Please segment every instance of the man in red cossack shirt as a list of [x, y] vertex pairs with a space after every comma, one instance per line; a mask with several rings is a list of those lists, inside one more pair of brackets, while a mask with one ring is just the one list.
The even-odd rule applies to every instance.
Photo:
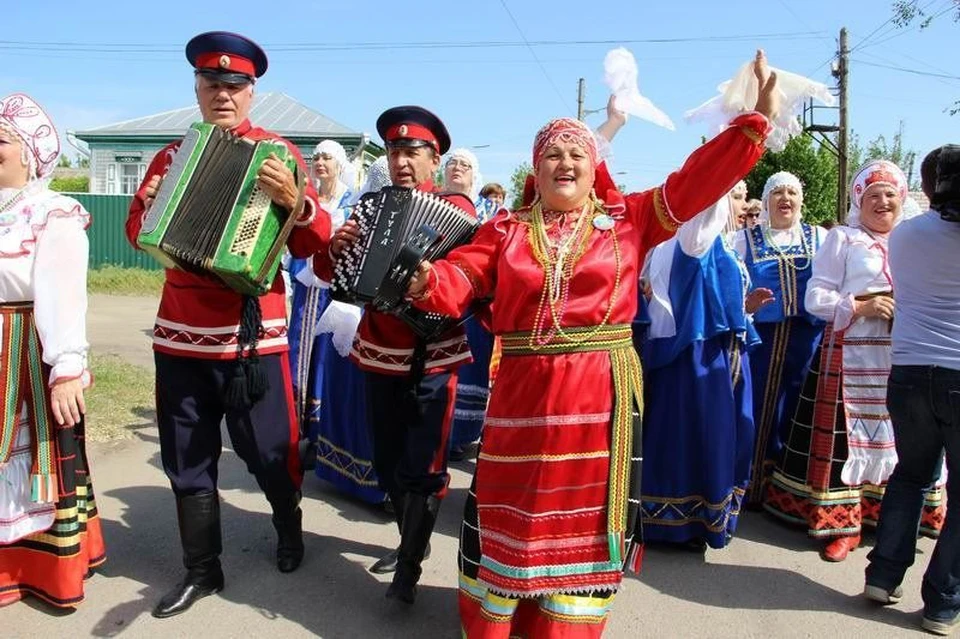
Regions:
[[[220, 424], [224, 417], [235, 452], [243, 459], [272, 506], [274, 525], [278, 533], [277, 566], [282, 573], [297, 569], [304, 554], [299, 503], [302, 472], [298, 451], [300, 437], [289, 375], [284, 279], [276, 277], [270, 290], [259, 298], [245, 297], [212, 275], [168, 268], [154, 331], [158, 421], [162, 462], [176, 498], [179, 527], [187, 576], [162, 598], [152, 615], [167, 618], [186, 611], [196, 600], [222, 590], [224, 579], [220, 564], [221, 543], [217, 467], [221, 447]], [[195, 90], [202, 119], [249, 140], [280, 140], [295, 154], [300, 172], [308, 171], [297, 148], [276, 134], [254, 126], [248, 119], [255, 80], [267, 70], [267, 57], [259, 46], [243, 36], [225, 32], [206, 32], [195, 37], [186, 45], [186, 56], [195, 69]], [[294, 174], [274, 156], [261, 166], [257, 181], [273, 202], [298, 216], [286, 245], [294, 257], [308, 257], [319, 251], [327, 253], [331, 224], [328, 214], [319, 207], [313, 185], [307, 185], [302, 210], [297, 210], [298, 191]], [[125, 230], [135, 248], [143, 220], [179, 147], [179, 140], [162, 149], [154, 158], [131, 205]]]
[[[454, 408], [458, 367], [473, 360], [462, 328], [458, 327], [428, 342], [419, 338], [400, 318], [366, 308], [350, 357], [365, 373], [368, 417], [373, 430], [374, 464], [380, 488], [387, 492], [393, 505], [401, 537], [400, 546], [370, 568], [377, 573], [396, 571], [387, 596], [413, 604], [421, 569], [441, 500], [446, 493], [449, 476], [447, 472], [448, 443]], [[393, 185], [436, 193], [433, 181], [442, 155], [450, 148], [450, 137], [442, 121], [434, 114], [416, 105], [390, 108], [378, 117], [377, 128], [387, 147], [390, 177]], [[331, 281], [333, 263], [348, 244], [358, 238], [356, 222], [347, 221], [332, 238], [330, 253], [317, 254], [313, 264], [319, 278]], [[474, 204], [465, 195], [442, 194], [448, 201], [475, 216]]]

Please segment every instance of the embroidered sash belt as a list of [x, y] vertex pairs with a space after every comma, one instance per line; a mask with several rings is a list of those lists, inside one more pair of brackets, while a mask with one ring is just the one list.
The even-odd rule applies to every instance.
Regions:
[[[608, 501], [608, 542], [611, 562], [623, 562], [632, 531], [628, 521], [629, 499], [631, 491], [631, 470], [634, 454], [634, 437], [641, 438], [641, 432], [634, 433], [634, 405], [638, 415], [642, 414], [643, 400], [642, 377], [640, 361], [632, 341], [632, 327], [628, 324], [564, 328], [543, 342], [530, 332], [517, 332], [500, 335], [503, 357], [531, 355], [544, 355], [604, 351], [609, 352], [613, 378], [614, 392]], [[638, 475], [634, 480], [636, 487], [641, 479]]]
[[32, 303], [0, 303], [0, 318], [2, 322], [0, 333], [0, 404], [3, 412], [0, 416], [0, 468], [9, 461], [19, 432], [21, 408], [26, 401], [28, 423], [33, 429], [31, 440], [33, 464], [30, 476], [31, 501], [38, 503], [54, 503], [58, 498], [54, 432], [47, 405], [47, 390], [43, 374], [40, 343], [34, 320]]

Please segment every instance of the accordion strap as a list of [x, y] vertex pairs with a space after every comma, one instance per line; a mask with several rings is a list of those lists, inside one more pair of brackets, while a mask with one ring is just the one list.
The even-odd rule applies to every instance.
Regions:
[[427, 339], [418, 336], [415, 343], [413, 356], [411, 364], [410, 377], [414, 384], [414, 393], [416, 388], [423, 379], [425, 374], [427, 357], [426, 353], [427, 349]]
[[287, 239], [292, 231], [297, 219], [302, 215], [305, 205], [306, 178], [304, 172], [298, 169], [296, 173], [297, 186], [298, 194], [295, 206], [286, 219], [268, 253], [267, 257], [264, 261], [258, 274], [258, 279], [263, 280], [267, 277], [271, 265], [275, 263], [280, 254], [285, 248]]

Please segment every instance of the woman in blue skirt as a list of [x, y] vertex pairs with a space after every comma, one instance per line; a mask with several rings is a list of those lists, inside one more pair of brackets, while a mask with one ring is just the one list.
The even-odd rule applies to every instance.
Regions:
[[[645, 377], [644, 450], [641, 507], [643, 541], [685, 544], [696, 550], [724, 547], [734, 532], [744, 494], [749, 481], [754, 439], [751, 379], [747, 347], [757, 342], [745, 307], [752, 310], [772, 300], [769, 290], [757, 290], [747, 297], [748, 275], [722, 234], [730, 219], [736, 219], [730, 195], [683, 225], [675, 237], [658, 246], [649, 256], [643, 284], [648, 296], [649, 332], [642, 351]], [[745, 187], [735, 188], [738, 205], [744, 201]]]
[[[311, 398], [310, 379], [315, 376], [317, 344], [320, 338], [315, 338], [315, 328], [318, 320], [329, 303], [328, 284], [319, 281], [314, 275], [311, 260], [303, 259], [290, 259], [286, 267], [292, 288], [291, 303], [291, 317], [289, 325], [290, 364], [298, 415], [305, 426], [310, 423], [310, 417], [316, 408], [311, 401], [320, 398], [318, 393]], [[345, 208], [351, 197], [351, 190], [341, 177], [348, 164], [345, 151], [339, 143], [331, 140], [324, 140], [315, 147], [312, 159], [311, 172], [321, 205], [330, 214], [333, 230], [345, 222]]]
[[[316, 278], [309, 260], [293, 260], [290, 270], [294, 286], [290, 342], [295, 390], [301, 409], [301, 419], [309, 439], [315, 443], [317, 456], [316, 474], [346, 493], [372, 503], [384, 503], [384, 493], [378, 489], [372, 465], [372, 446], [365, 408], [363, 377], [347, 357], [360, 314], [359, 308], [330, 301], [327, 284]], [[341, 225], [349, 214], [349, 205], [354, 199], [344, 175], [350, 168], [343, 146], [333, 141], [326, 140], [317, 145], [313, 158], [313, 170], [321, 203], [331, 214], [334, 230]], [[381, 174], [372, 170], [368, 175], [368, 181]]]
[[756, 443], [753, 457], [752, 474], [746, 500], [750, 507], [759, 508], [763, 501], [769, 478], [774, 466], [780, 459], [787, 432], [796, 409], [805, 373], [821, 339], [824, 323], [806, 311], [804, 301], [807, 283], [811, 276], [813, 258], [826, 236], [825, 229], [802, 222], [803, 189], [799, 178], [786, 171], [773, 174], [766, 182], [761, 199], [762, 205], [759, 225], [736, 233], [733, 247], [746, 263], [753, 286], [773, 291], [774, 301], [756, 313], [754, 320], [762, 344], [750, 355], [753, 386], [753, 413], [756, 426]]

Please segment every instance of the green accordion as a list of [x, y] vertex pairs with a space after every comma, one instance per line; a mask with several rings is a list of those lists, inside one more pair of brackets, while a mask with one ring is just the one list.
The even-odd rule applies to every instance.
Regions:
[[[242, 294], [257, 296], [269, 290], [277, 273], [287, 238], [303, 205], [304, 179], [294, 156], [285, 144], [279, 141], [250, 141], [210, 124], [194, 123], [187, 131], [152, 205], [145, 217], [137, 243], [166, 267], [213, 273], [232, 289]], [[297, 176], [299, 193], [298, 202], [293, 212], [276, 205], [257, 183], [257, 172], [272, 152]]]

